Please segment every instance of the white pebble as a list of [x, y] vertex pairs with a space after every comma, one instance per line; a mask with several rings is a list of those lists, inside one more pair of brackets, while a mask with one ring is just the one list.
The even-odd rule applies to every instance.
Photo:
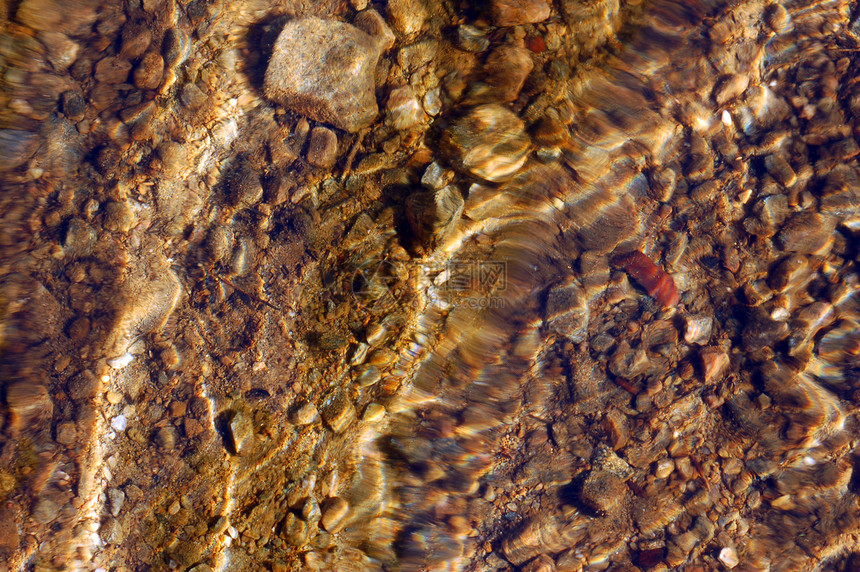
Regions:
[[94, 545], [98, 547], [102, 547], [104, 546], [104, 542], [103, 541], [98, 533], [94, 532], [91, 537], [91, 541]]
[[125, 415], [120, 414], [111, 420], [111, 427], [115, 430], [120, 432], [125, 430], [127, 426], [127, 419]]
[[727, 567], [731, 569], [735, 568], [739, 563], [739, 559], [737, 554], [734, 548], [729, 547], [725, 547], [720, 551], [718, 559]]
[[781, 307], [777, 307], [771, 311], [771, 319], [778, 321], [783, 321], [787, 320], [790, 316], [789, 311], [785, 308]]
[[727, 126], [731, 126], [732, 124], [732, 119], [731, 115], [728, 110], [723, 110], [721, 118], [722, 123]]
[[122, 369], [128, 365], [134, 360], [134, 356], [130, 353], [126, 352], [126, 353], [118, 357], [112, 358], [107, 360], [107, 364], [114, 369]]
[[425, 94], [423, 100], [423, 104], [424, 110], [428, 115], [435, 116], [441, 112], [442, 104], [439, 87], [428, 90]]

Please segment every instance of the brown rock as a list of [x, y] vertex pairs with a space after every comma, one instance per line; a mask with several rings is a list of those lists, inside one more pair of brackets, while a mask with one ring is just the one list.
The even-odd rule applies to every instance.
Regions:
[[488, 104], [475, 107], [462, 117], [450, 125], [442, 137], [441, 143], [444, 150], [451, 155], [455, 166], [472, 174], [492, 182], [499, 182], [509, 179], [520, 169], [527, 159], [531, 141], [524, 130], [525, 125], [518, 116], [503, 106], [496, 104]]
[[104, 225], [107, 230], [124, 233], [129, 232], [136, 224], [136, 216], [130, 205], [127, 201], [121, 201], [119, 202], [111, 202], [106, 205], [105, 210], [105, 218]]
[[185, 418], [183, 422], [185, 433], [188, 438], [192, 438], [202, 433], [204, 429], [198, 420], [191, 418]]
[[749, 84], [749, 76], [746, 74], [738, 74], [723, 79], [715, 90], [714, 94], [714, 98], [718, 105], [722, 106], [731, 100], [737, 97], [745, 91]]
[[232, 452], [240, 456], [248, 456], [253, 450], [255, 444], [253, 422], [249, 415], [240, 410], [236, 412], [230, 421], [228, 427]]
[[764, 18], [766, 25], [774, 32], [780, 32], [788, 23], [790, 19], [789, 15], [785, 7], [778, 3], [775, 3], [770, 5], [765, 9]]
[[18, 381], [6, 387], [6, 402], [10, 410], [16, 415], [26, 419], [38, 414], [51, 412], [53, 408], [47, 389], [42, 385], [31, 382], [23, 381]]
[[162, 44], [162, 53], [165, 63], [165, 67], [169, 69], [174, 68], [184, 62], [190, 54], [191, 47], [188, 35], [182, 29], [174, 27], [166, 30]]
[[160, 84], [164, 70], [164, 61], [161, 55], [156, 52], [148, 52], [142, 59], [133, 73], [134, 84], [141, 89], [156, 89]]
[[148, 101], [132, 108], [126, 108], [121, 114], [122, 119], [130, 129], [130, 135], [133, 140], [140, 141], [151, 136], [155, 117], [156, 107], [152, 101]]
[[174, 177], [180, 174], [185, 170], [186, 166], [184, 159], [185, 155], [185, 148], [182, 144], [172, 141], [164, 141], [156, 149], [156, 154], [161, 161], [161, 173], [169, 177]]
[[334, 165], [337, 157], [337, 137], [335, 133], [329, 129], [324, 127], [316, 127], [311, 131], [307, 155], [307, 159], [310, 164], [319, 167], [328, 169]]
[[509, 102], [516, 100], [528, 76], [533, 69], [534, 65], [529, 51], [520, 47], [508, 45], [504, 45], [495, 49], [488, 58], [485, 67], [487, 77], [486, 82], [493, 88], [492, 95], [496, 101]]
[[797, 176], [795, 171], [786, 159], [782, 156], [778, 154], [770, 154], [765, 159], [765, 167], [769, 173], [773, 176], [776, 181], [785, 187], [792, 187], [797, 180]]
[[208, 98], [207, 94], [196, 84], [192, 83], [188, 83], [183, 86], [180, 93], [180, 99], [185, 107], [192, 111], [196, 111], [202, 108]]
[[89, 97], [90, 102], [93, 108], [98, 111], [102, 111], [110, 107], [118, 102], [118, 93], [112, 84], [104, 83], [98, 83], [91, 91]]
[[35, 133], [13, 129], [0, 129], [0, 171], [6, 171], [11, 170], [27, 162], [35, 153], [39, 146], [39, 139]]
[[135, 59], [143, 55], [149, 46], [151, 41], [151, 33], [144, 23], [127, 24], [124, 28], [122, 34], [122, 43], [120, 52], [120, 56], [126, 59]]
[[621, 340], [609, 363], [609, 369], [612, 373], [621, 378], [630, 380], [645, 372], [648, 366], [648, 359], [646, 353], [641, 348], [636, 350], [632, 349], [626, 340]]
[[96, 64], [94, 74], [95, 79], [100, 82], [112, 84], [117, 84], [125, 82], [131, 69], [131, 64], [126, 60], [115, 57], [108, 57], [102, 59]]
[[462, 195], [456, 186], [448, 185], [437, 191], [414, 193], [407, 198], [406, 205], [406, 215], [417, 237], [426, 244], [430, 244], [438, 240], [444, 240], [454, 229], [462, 214], [464, 203]]
[[429, 16], [427, 9], [422, 0], [389, 0], [387, 4], [387, 12], [395, 29], [399, 32], [407, 37], [417, 35], [423, 28]]
[[76, 59], [80, 48], [79, 44], [75, 42], [63, 33], [52, 31], [39, 32], [39, 39], [48, 49], [48, 58], [55, 71], [60, 72], [66, 71]]
[[522, 572], [556, 572], [557, 568], [552, 558], [548, 555], [542, 554], [521, 568]]
[[800, 213], [791, 218], [782, 229], [777, 237], [777, 241], [784, 251], [821, 255], [826, 253], [830, 250], [837, 221], [836, 217], [814, 213]]
[[515, 564], [521, 565], [544, 552], [558, 552], [565, 548], [567, 541], [560, 532], [557, 519], [550, 517], [536, 517], [526, 521], [520, 526], [509, 533], [502, 541], [500, 548], [506, 559]]
[[626, 486], [622, 479], [607, 471], [597, 470], [589, 473], [583, 483], [580, 493], [580, 501], [585, 505], [600, 514], [605, 514], [613, 510], [625, 496]]
[[290, 415], [290, 421], [296, 425], [306, 425], [315, 421], [318, 417], [319, 413], [315, 405], [309, 402], [305, 402], [297, 407]]
[[354, 21], [354, 25], [375, 39], [383, 51], [390, 49], [394, 45], [396, 38], [394, 34], [380, 14], [376, 10], [368, 9], [360, 12], [356, 17]]
[[[290, 144], [288, 144], [283, 137], [276, 133], [272, 137], [268, 142], [269, 152], [272, 164], [278, 167], [288, 167], [299, 157]], [[288, 193], [287, 183], [287, 179], [282, 179], [282, 184], [279, 184], [277, 192], [272, 194], [279, 195], [281, 189]], [[287, 195], [280, 194], [282, 200], [276, 201], [278, 205], [284, 201]]]
[[42, 495], [35, 503], [32, 510], [32, 518], [36, 521], [43, 524], [47, 524], [56, 519], [59, 514], [61, 507], [51, 498]]
[[99, 3], [94, 0], [24, 0], [19, 6], [16, 15], [18, 21], [36, 30], [44, 30], [57, 31], [71, 35], [78, 35], [87, 32], [87, 28], [94, 22], [97, 16], [96, 9]]
[[57, 425], [56, 434], [56, 441], [61, 444], [67, 446], [75, 443], [77, 435], [75, 423], [71, 422], [64, 422]]
[[584, 341], [587, 331], [589, 320], [589, 309], [587, 304], [588, 300], [584, 291], [577, 282], [572, 280], [552, 288], [547, 296], [545, 315], [545, 320], [552, 329], [575, 343]]
[[604, 419], [604, 427], [609, 439], [611, 447], [616, 451], [624, 447], [627, 443], [629, 439], [629, 432], [627, 418], [625, 415], [616, 409], [612, 409], [606, 415]]
[[259, 177], [255, 169], [246, 161], [242, 161], [238, 168], [230, 174], [227, 180], [229, 193], [234, 205], [245, 208], [255, 205], [262, 199], [263, 193], [262, 185]]
[[177, 437], [175, 429], [170, 426], [165, 427], [161, 427], [156, 430], [154, 436], [154, 440], [157, 445], [164, 450], [169, 451], [175, 447]]
[[80, 342], [88, 336], [90, 332], [91, 324], [89, 318], [84, 315], [73, 320], [69, 326], [68, 330], [68, 334], [71, 340], [75, 342]]
[[541, 22], [547, 19], [550, 14], [550, 7], [547, 0], [492, 0], [490, 7], [491, 16], [493, 23], [497, 26], [506, 27]]
[[170, 405], [170, 413], [172, 417], [180, 417], [184, 416], [187, 410], [187, 404], [182, 401], [173, 401]]
[[86, 103], [81, 95], [75, 91], [67, 91], [62, 94], [61, 99], [62, 112], [66, 117], [72, 121], [77, 121], [83, 118], [86, 108]]
[[694, 344], [705, 345], [710, 340], [713, 324], [713, 320], [710, 316], [704, 315], [689, 315], [684, 317], [685, 327], [685, 341], [689, 344]]
[[424, 116], [423, 111], [420, 104], [415, 96], [413, 89], [409, 86], [405, 86], [392, 90], [388, 98], [386, 109], [387, 114], [392, 126], [398, 130], [406, 130], [419, 124]]
[[321, 525], [327, 532], [334, 533], [341, 529], [344, 525], [349, 512], [349, 505], [344, 499], [337, 497], [332, 497], [325, 500], [322, 504], [321, 508], [322, 514]]
[[17, 549], [20, 541], [18, 530], [13, 514], [7, 507], [0, 507], [0, 554]]
[[353, 405], [344, 394], [340, 393], [333, 396], [326, 401], [320, 409], [320, 412], [327, 425], [336, 433], [341, 433], [355, 420], [356, 416], [355, 409]]

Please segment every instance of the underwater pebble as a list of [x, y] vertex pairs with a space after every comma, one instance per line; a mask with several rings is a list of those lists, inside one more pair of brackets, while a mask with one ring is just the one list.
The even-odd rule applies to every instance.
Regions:
[[409, 37], [417, 35], [423, 28], [429, 16], [427, 8], [424, 2], [420, 0], [388, 0], [386, 11], [390, 19], [395, 30], [404, 35]]
[[109, 366], [114, 369], [123, 369], [128, 365], [134, 360], [134, 356], [130, 353], [126, 353], [122, 355], [114, 358], [106, 360]]
[[387, 114], [392, 126], [398, 130], [405, 130], [420, 124], [423, 118], [423, 113], [421, 105], [417, 99], [411, 86], [405, 86], [392, 90], [389, 95], [386, 110]]
[[127, 418], [121, 414], [116, 416], [112, 419], [110, 424], [113, 429], [120, 432], [124, 431], [127, 428], [128, 424]]
[[[278, 104], [318, 121], [328, 123], [353, 133], [370, 124], [377, 114], [377, 106], [374, 91], [374, 71], [380, 52], [379, 44], [370, 36], [356, 27], [340, 22], [311, 17], [291, 20], [280, 33], [265, 75], [264, 90], [267, 97]], [[326, 66], [320, 66], [319, 61], [326, 61]]]
[[550, 7], [547, 0], [491, 0], [490, 5], [490, 12], [493, 24], [497, 26], [505, 27], [536, 23], [546, 20], [550, 14]]
[[734, 548], [726, 547], [721, 549], [719, 553], [718, 558], [724, 565], [730, 569], [735, 568], [740, 562], [737, 554]]
[[27, 162], [35, 153], [38, 148], [39, 144], [38, 136], [34, 133], [12, 129], [0, 129], [0, 171], [6, 171], [11, 170]]
[[308, 163], [317, 167], [329, 169], [335, 164], [337, 157], [337, 135], [332, 131], [324, 127], [316, 127], [311, 130], [309, 140], [309, 144], [307, 156]]
[[353, 22], [355, 26], [362, 30], [376, 40], [382, 51], [386, 51], [393, 47], [396, 39], [394, 34], [380, 14], [375, 10], [374, 9], [363, 10], [357, 14]]
[[520, 169], [527, 159], [530, 141], [524, 130], [525, 126], [521, 119], [503, 106], [495, 104], [485, 104], [474, 108], [450, 126], [443, 135], [442, 143], [446, 151], [451, 154], [459, 167], [477, 176], [492, 182], [499, 182], [509, 179]]

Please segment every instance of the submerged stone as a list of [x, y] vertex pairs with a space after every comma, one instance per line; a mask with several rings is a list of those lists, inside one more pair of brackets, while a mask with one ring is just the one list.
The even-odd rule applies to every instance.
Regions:
[[283, 106], [317, 121], [328, 123], [346, 131], [355, 132], [369, 125], [377, 115], [377, 105], [374, 92], [374, 71], [380, 55], [380, 46], [376, 40], [356, 27], [340, 22], [311, 17], [288, 22], [278, 38], [265, 76], [264, 89], [268, 98]]

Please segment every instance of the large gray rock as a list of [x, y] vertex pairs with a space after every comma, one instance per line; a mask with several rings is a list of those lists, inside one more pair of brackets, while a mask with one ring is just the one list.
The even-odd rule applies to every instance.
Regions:
[[317, 121], [328, 123], [346, 131], [355, 132], [369, 125], [377, 115], [377, 104], [374, 91], [374, 71], [380, 55], [380, 44], [369, 35], [355, 27], [341, 22], [309, 17], [288, 22], [278, 38], [265, 76], [264, 89], [268, 98], [281, 105]]

